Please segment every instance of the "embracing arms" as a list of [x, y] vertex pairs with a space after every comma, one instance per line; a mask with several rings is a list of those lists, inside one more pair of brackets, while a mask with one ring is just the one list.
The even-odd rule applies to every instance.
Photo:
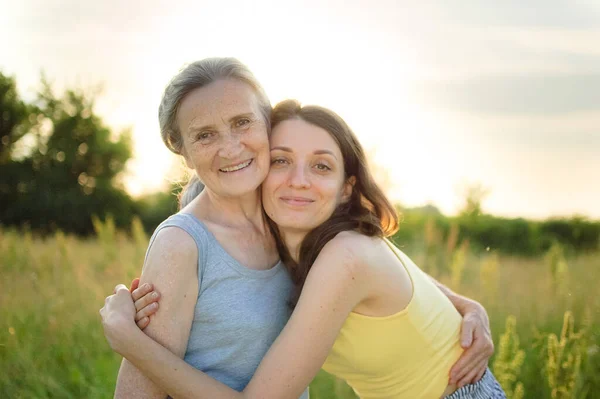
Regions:
[[[323, 364], [348, 314], [366, 295], [367, 289], [351, 247], [338, 248], [339, 241], [333, 239], [323, 249], [309, 274], [299, 301], [290, 320], [261, 362], [254, 376], [243, 392], [233, 390], [189, 365], [139, 330], [134, 321], [135, 308], [128, 290], [123, 286], [118, 287], [116, 294], [108, 298], [102, 314], [105, 333], [113, 349], [120, 353], [159, 386], [174, 397], [217, 398], [282, 398], [299, 397], [315, 376]], [[328, 290], [322, 289], [324, 280], [328, 282]], [[159, 313], [165, 311], [162, 303]], [[340, 259], [339, 253], [346, 254]]]
[[[153, 282], [157, 290], [162, 293], [161, 304], [161, 311], [152, 316], [152, 323], [141, 334], [144, 338], [158, 343], [173, 356], [183, 358], [187, 344], [198, 290], [197, 267], [197, 250], [193, 239], [186, 233], [180, 229], [167, 227], [159, 232], [151, 247], [143, 269], [140, 283], [144, 288], [146, 282]], [[146, 377], [141, 371], [124, 358], [119, 371], [115, 392], [115, 398], [165, 398], [168, 394]], [[129, 345], [141, 355], [145, 354], [140, 342], [133, 341]], [[109, 323], [120, 323], [120, 320], [104, 320]], [[111, 317], [110, 312], [105, 312], [106, 316]]]
[[[429, 276], [435, 285], [445, 294], [463, 317], [461, 328], [461, 342], [464, 352], [450, 370], [449, 383], [460, 387], [478, 381], [483, 375], [487, 368], [489, 359], [495, 351], [491, 333], [489, 319], [485, 309], [480, 303], [469, 298], [459, 295]], [[152, 308], [153, 304], [158, 305], [157, 299], [146, 294], [157, 293], [151, 286], [145, 285], [134, 291], [132, 295], [135, 302], [136, 312], [136, 321], [141, 330], [149, 324], [149, 316], [156, 312], [156, 308]]]

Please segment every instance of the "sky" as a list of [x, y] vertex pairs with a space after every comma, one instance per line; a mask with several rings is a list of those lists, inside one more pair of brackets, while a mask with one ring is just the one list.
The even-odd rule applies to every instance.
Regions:
[[434, 204], [447, 214], [455, 214], [462, 206], [465, 188], [479, 183], [490, 192], [482, 204], [485, 212], [504, 216], [537, 218], [578, 215], [600, 219], [600, 1], [508, 0], [502, 2], [478, 0], [380, 1], [176, 1], [151, 0], [142, 2], [107, 0], [99, 3], [70, 0], [0, 0], [0, 71], [15, 76], [21, 96], [32, 100], [38, 88], [42, 70], [58, 92], [66, 87], [103, 87], [94, 110], [117, 132], [130, 127], [135, 141], [134, 156], [124, 180], [133, 196], [165, 188], [180, 172], [180, 161], [166, 149], [160, 138], [156, 109], [168, 80], [188, 62], [210, 56], [233, 56], [246, 63], [263, 84], [273, 104], [288, 97], [331, 108], [347, 121], [371, 156], [371, 163], [392, 199], [406, 206]]

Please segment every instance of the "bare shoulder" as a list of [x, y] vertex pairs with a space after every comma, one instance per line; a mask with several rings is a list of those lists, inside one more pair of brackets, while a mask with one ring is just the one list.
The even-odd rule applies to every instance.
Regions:
[[327, 247], [329, 251], [342, 251], [357, 261], [362, 261], [368, 253], [377, 247], [381, 239], [377, 237], [370, 237], [354, 231], [342, 231], [335, 236], [323, 249], [324, 251]]
[[344, 231], [339, 233], [324, 246], [316, 261], [322, 260], [331, 267], [343, 268], [354, 274], [360, 273], [364, 270], [368, 263], [368, 254], [375, 243], [375, 239], [353, 231]]
[[147, 258], [143, 268], [143, 274], [151, 273], [154, 274], [161, 274], [173, 270], [181, 271], [181, 268], [187, 269], [191, 265], [196, 263], [198, 258], [198, 250], [194, 239], [184, 230], [177, 227], [165, 227], [159, 231], [149, 249]]
[[160, 230], [154, 240], [153, 247], [164, 247], [164, 249], [170, 249], [174, 251], [182, 249], [186, 249], [197, 248], [194, 239], [185, 231], [181, 228], [173, 226], [168, 227], [165, 227]]
[[140, 280], [140, 284], [152, 283], [161, 296], [159, 308], [155, 314], [151, 316], [151, 322], [144, 331], [149, 336], [182, 358], [184, 356], [194, 314], [194, 308], [199, 288], [197, 276], [197, 261], [198, 251], [193, 238], [183, 230], [177, 227], [165, 227], [159, 231], [150, 247]]

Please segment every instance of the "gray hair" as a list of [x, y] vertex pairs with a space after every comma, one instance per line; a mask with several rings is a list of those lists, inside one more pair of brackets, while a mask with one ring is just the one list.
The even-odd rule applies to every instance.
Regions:
[[[236, 58], [207, 58], [191, 63], [174, 76], [165, 90], [159, 108], [159, 121], [162, 139], [168, 149], [178, 155], [182, 155], [183, 143], [181, 133], [177, 124], [177, 113], [182, 100], [192, 91], [222, 79], [235, 79], [247, 84], [253, 89], [268, 130], [271, 130], [269, 121], [272, 108], [271, 104], [263, 88], [249, 69]], [[192, 177], [182, 191], [179, 197], [180, 209], [187, 205], [201, 192], [204, 186], [195, 172]]]

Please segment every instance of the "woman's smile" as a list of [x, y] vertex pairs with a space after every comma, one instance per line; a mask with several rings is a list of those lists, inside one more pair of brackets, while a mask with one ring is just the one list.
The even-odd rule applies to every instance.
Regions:
[[315, 202], [315, 200], [308, 198], [300, 196], [283, 196], [279, 199], [289, 206], [297, 208], [298, 207], [304, 207], [309, 205]]
[[253, 160], [252, 157], [251, 159], [241, 162], [232, 164], [228, 166], [219, 168], [219, 171], [225, 173], [229, 173], [238, 172], [246, 169], [252, 164]]

